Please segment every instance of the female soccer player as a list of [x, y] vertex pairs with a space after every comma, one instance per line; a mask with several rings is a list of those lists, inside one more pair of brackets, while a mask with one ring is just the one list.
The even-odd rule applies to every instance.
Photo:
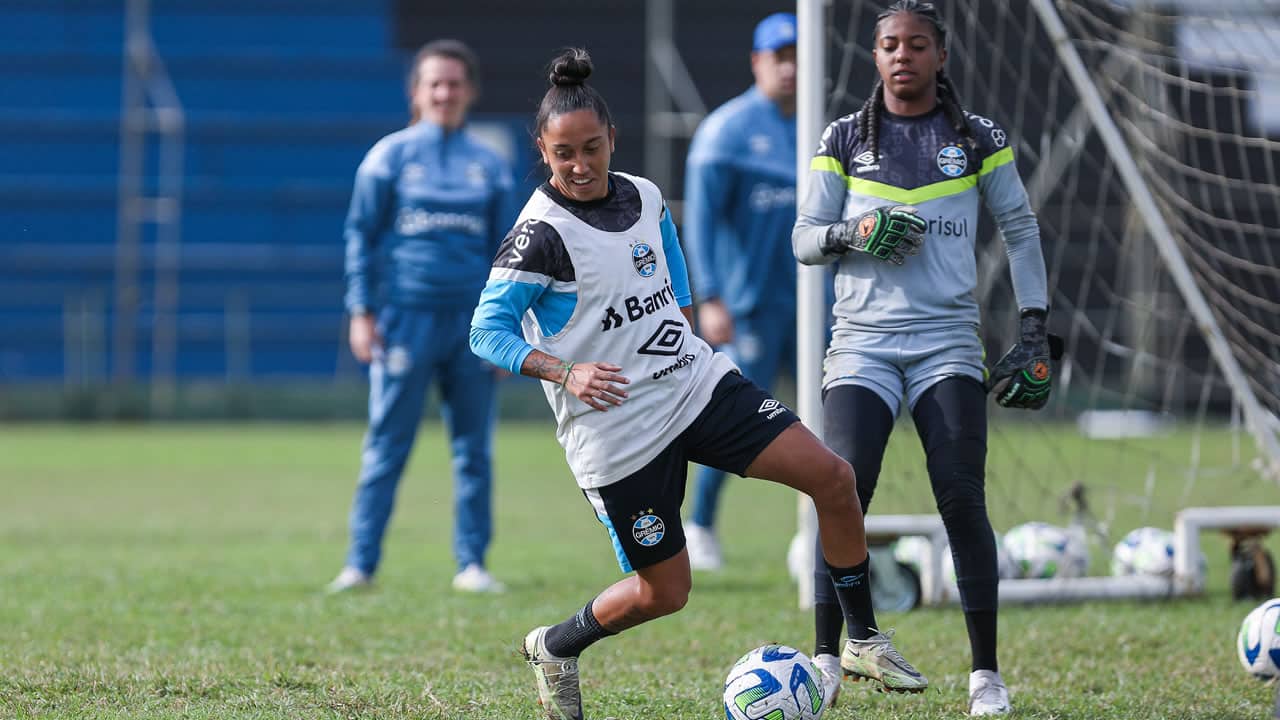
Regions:
[[[997, 558], [985, 504], [986, 376], [979, 333], [974, 244], [980, 199], [993, 214], [1006, 242], [1014, 288], [1021, 310], [1020, 342], [997, 366], [990, 381], [1002, 406], [1038, 408], [1046, 402], [1050, 385], [1046, 277], [1038, 229], [1003, 129], [990, 120], [965, 112], [944, 70], [947, 30], [931, 3], [899, 0], [877, 18], [874, 53], [879, 78], [861, 111], [830, 124], [812, 162], [793, 237], [793, 249], [802, 263], [838, 263], [834, 332], [824, 366], [824, 428], [826, 443], [855, 467], [859, 497], [865, 513], [875, 488], [886, 445], [904, 394], [921, 439], [936, 503], [950, 539], [972, 652], [969, 713], [976, 715], [1009, 713], [1009, 696], [997, 666]], [[878, 632], [870, 602], [856, 607], [848, 641], [838, 659], [840, 615], [826, 574], [816, 573], [816, 661], [826, 671], [876, 679], [889, 689], [920, 690], [928, 680], [886, 651], [887, 635]]]
[[478, 67], [473, 51], [457, 40], [437, 40], [424, 46], [413, 61], [409, 84], [412, 125], [382, 139], [369, 151], [358, 169], [346, 226], [346, 307], [350, 315], [349, 340], [353, 356], [370, 367], [369, 424], [363, 447], [361, 471], [350, 516], [351, 540], [344, 569], [329, 586], [331, 592], [369, 585], [380, 560], [383, 536], [391, 514], [395, 493], [413, 444], [431, 379], [438, 378], [454, 459], [454, 552], [458, 570], [452, 585], [460, 591], [495, 592], [504, 588], [484, 567], [491, 532], [491, 440], [494, 406], [494, 369], [473, 356], [468, 347], [469, 318], [483, 286], [497, 243], [517, 212], [509, 164], [468, 135], [464, 126], [467, 111], [478, 94]]
[[689, 461], [788, 485], [811, 496], [817, 507], [822, 545], [839, 601], [851, 606], [869, 601], [866, 547], [851, 468], [804, 427], [791, 411], [739, 374], [731, 362], [693, 334], [687, 272], [674, 227], [658, 188], [644, 178], [609, 171], [616, 133], [604, 98], [585, 82], [593, 67], [587, 52], [574, 48], [553, 59], [548, 89], [536, 114], [536, 143], [551, 175], [533, 194], [499, 250], [472, 322], [471, 347], [496, 365], [540, 379], [557, 421], [557, 434], [579, 486], [609, 534], [625, 577], [607, 588], [563, 622], [530, 630], [520, 648], [536, 674], [539, 698], [549, 719], [582, 719], [577, 658], [584, 649], [603, 638], [682, 609], [691, 588], [691, 573], [680, 516]]

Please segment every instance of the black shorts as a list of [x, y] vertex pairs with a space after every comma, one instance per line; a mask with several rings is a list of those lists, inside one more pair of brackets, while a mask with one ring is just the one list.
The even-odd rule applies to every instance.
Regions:
[[686, 545], [679, 512], [685, 495], [688, 462], [693, 462], [741, 475], [772, 441], [800, 418], [766, 392], [737, 372], [730, 372], [720, 380], [706, 406], [689, 427], [640, 470], [610, 485], [583, 491], [610, 534], [620, 567], [626, 572], [651, 566], [676, 555]]

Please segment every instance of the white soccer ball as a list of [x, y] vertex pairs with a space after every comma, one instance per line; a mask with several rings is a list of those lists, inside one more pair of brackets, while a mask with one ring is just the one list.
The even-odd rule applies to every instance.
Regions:
[[1004, 545], [1016, 570], [1017, 577], [1045, 579], [1052, 578], [1071, 578], [1084, 576], [1088, 568], [1088, 555], [1085, 540], [1080, 533], [1034, 520], [1012, 528], [1004, 537]]
[[793, 648], [782, 645], [765, 645], [749, 652], [737, 661], [728, 673], [725, 683], [723, 697], [727, 720], [817, 720], [823, 713], [823, 691], [820, 672], [807, 655]]
[[[921, 536], [903, 536], [895, 543], [894, 556], [897, 561], [910, 567], [919, 574], [921, 565], [929, 550], [930, 544], [928, 538]], [[997, 569], [999, 578], [1009, 578], [1016, 577], [1014, 564], [999, 533], [993, 529], [997, 555]], [[942, 568], [943, 580], [948, 592], [957, 597], [958, 592], [954, 562], [949, 543], [942, 548]]]
[[[1111, 567], [1114, 576], [1126, 576], [1143, 575], [1171, 577], [1174, 573], [1174, 534], [1170, 531], [1153, 527], [1142, 527], [1129, 532], [1114, 548]], [[1200, 561], [1203, 567], [1206, 558], [1201, 554]]]
[[1250, 612], [1241, 624], [1237, 640], [1237, 651], [1238, 657], [1245, 670], [1259, 679], [1267, 680], [1280, 676], [1280, 604], [1280, 598], [1274, 598], [1263, 603]]

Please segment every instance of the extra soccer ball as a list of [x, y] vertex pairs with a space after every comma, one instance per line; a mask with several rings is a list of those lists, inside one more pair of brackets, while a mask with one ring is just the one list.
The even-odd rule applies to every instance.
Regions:
[[[903, 536], [895, 543], [894, 556], [897, 561], [911, 568], [919, 574], [923, 559], [929, 551], [930, 543], [925, 536]], [[1000, 534], [993, 529], [997, 556], [997, 570], [999, 578], [1012, 578], [1017, 576], [1015, 565], [1005, 547]], [[957, 577], [950, 545], [946, 544], [942, 550], [942, 568], [943, 580], [947, 591], [958, 598]]]
[[[1131, 576], [1138, 575], [1171, 577], [1174, 573], [1174, 534], [1170, 531], [1153, 527], [1141, 527], [1130, 532], [1115, 546], [1112, 557], [1111, 570], [1113, 576]], [[1200, 560], [1203, 567], [1205, 560], [1202, 553]]]
[[1005, 535], [1004, 544], [1016, 570], [1017, 576], [1023, 578], [1071, 578], [1085, 576], [1088, 566], [1087, 548], [1083, 537], [1066, 529], [1041, 522], [1028, 522], [1013, 528]]
[[820, 672], [805, 653], [784, 645], [765, 645], [751, 651], [738, 660], [730, 670], [726, 679], [723, 696], [727, 720], [817, 720], [823, 713], [823, 692]]
[[1256, 607], [1242, 622], [1237, 638], [1237, 653], [1240, 661], [1246, 671], [1260, 679], [1267, 680], [1280, 676], [1280, 613], [1280, 598], [1273, 598]]

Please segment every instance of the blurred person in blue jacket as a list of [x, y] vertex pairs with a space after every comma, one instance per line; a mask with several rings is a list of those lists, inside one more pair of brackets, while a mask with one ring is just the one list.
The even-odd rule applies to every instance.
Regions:
[[[796, 171], [795, 124], [796, 72], [796, 17], [791, 13], [775, 13], [761, 20], [754, 30], [751, 66], [755, 85], [710, 113], [696, 130], [687, 159], [683, 231], [688, 253], [700, 333], [708, 343], [730, 356], [745, 375], [767, 391], [772, 387], [784, 358], [795, 357], [795, 262], [790, 245], [790, 233], [796, 217], [795, 192]], [[725, 473], [709, 467], [698, 468], [692, 513], [685, 530], [692, 568], [718, 571], [723, 563], [714, 525]]]
[[431, 380], [437, 379], [453, 457], [454, 493], [453, 550], [458, 568], [452, 587], [467, 592], [500, 592], [505, 588], [486, 570], [485, 557], [491, 537], [491, 439], [495, 408], [495, 368], [471, 354], [468, 342], [469, 323], [500, 240], [518, 212], [511, 166], [466, 131], [466, 114], [480, 92], [476, 55], [464, 43], [448, 39], [430, 42], [415, 55], [408, 81], [412, 123], [375, 143], [358, 168], [345, 228], [345, 307], [350, 316], [349, 343], [356, 360], [370, 364], [369, 427], [362, 446], [361, 469], [350, 516], [350, 544], [344, 567], [328, 588], [334, 592], [370, 585], [381, 558], [382, 544], [398, 485], [413, 446]]

